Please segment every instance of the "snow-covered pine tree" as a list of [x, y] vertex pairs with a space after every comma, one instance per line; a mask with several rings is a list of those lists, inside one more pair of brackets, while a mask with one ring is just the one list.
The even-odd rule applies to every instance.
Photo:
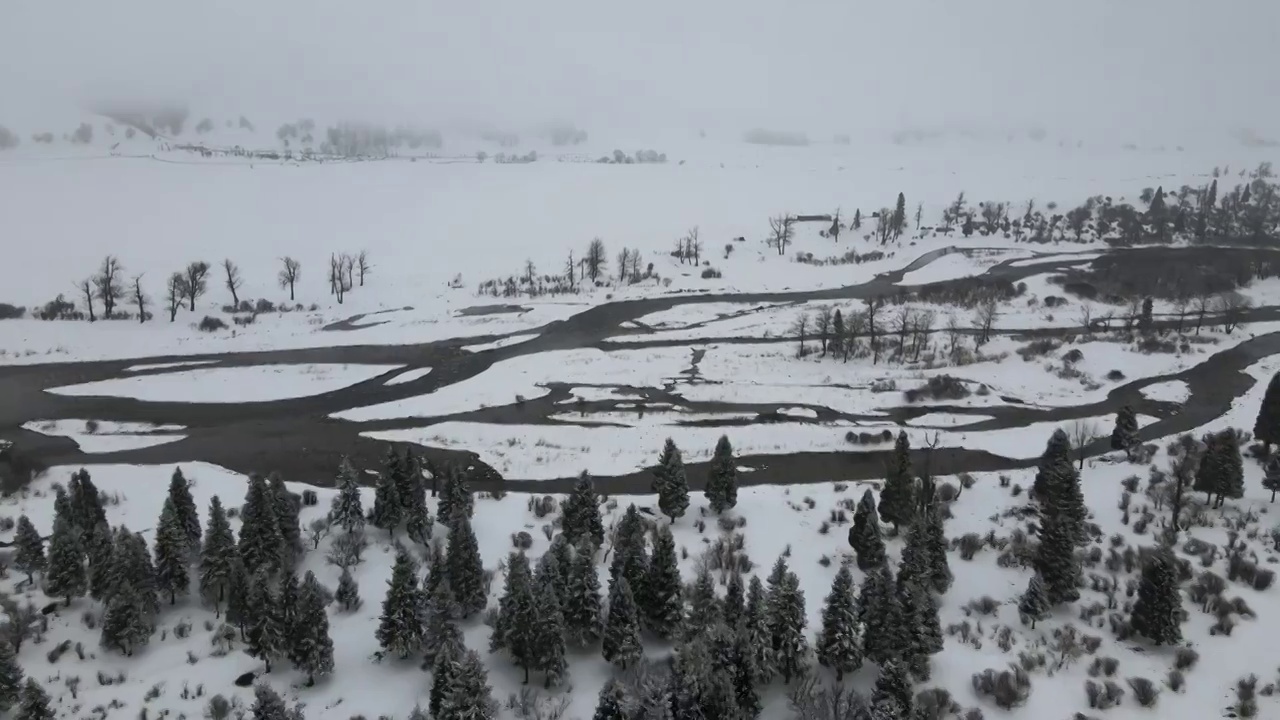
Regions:
[[1254, 437], [1264, 443], [1265, 452], [1269, 455], [1271, 450], [1271, 445], [1280, 443], [1280, 372], [1277, 372], [1269, 382], [1261, 402], [1253, 431]]
[[645, 544], [645, 523], [635, 505], [631, 504], [618, 523], [615, 530], [610, 571], [611, 579], [620, 574], [627, 579], [631, 588], [643, 588], [647, 581], [649, 559]]
[[271, 589], [270, 574], [265, 566], [259, 568], [251, 581], [246, 611], [247, 616], [246, 651], [249, 655], [264, 662], [267, 673], [271, 672], [273, 662], [283, 654], [286, 644], [285, 630], [281, 624], [277, 599]]
[[433, 667], [439, 654], [451, 647], [461, 647], [463, 643], [463, 636], [454, 619], [457, 614], [456, 603], [447, 582], [440, 582], [427, 599], [426, 612], [423, 624], [423, 638], [424, 670]]
[[483, 611], [487, 604], [487, 594], [484, 581], [484, 569], [478, 546], [478, 542], [472, 527], [469, 512], [456, 512], [450, 527], [449, 544], [446, 563], [448, 580], [464, 619], [474, 614]]
[[730, 575], [726, 588], [726, 594], [723, 605], [723, 612], [725, 623], [729, 628], [736, 628], [745, 611], [745, 591], [741, 574], [735, 570]]
[[199, 586], [202, 597], [214, 604], [216, 616], [220, 617], [222, 604], [225, 598], [230, 580], [232, 563], [237, 553], [235, 538], [219, 497], [215, 495], [211, 500], [208, 521], [201, 550]]
[[335, 593], [335, 600], [344, 611], [351, 612], [359, 608], [362, 603], [359, 593], [359, 587], [357, 582], [350, 572], [348, 568], [343, 568]]
[[269, 574], [273, 574], [281, 568], [281, 557], [282, 541], [272, 493], [265, 479], [256, 474], [250, 476], [246, 498], [241, 514], [242, 521], [238, 547], [239, 554], [251, 576], [260, 568], [266, 568]]
[[464, 513], [469, 520], [472, 516], [474, 511], [474, 500], [467, 479], [461, 470], [455, 465], [448, 469], [439, 499], [437, 510], [437, 519], [448, 526], [452, 524], [452, 518], [459, 512]]
[[1047, 616], [1049, 608], [1049, 604], [1043, 579], [1037, 572], [1030, 579], [1027, 589], [1020, 598], [1018, 608], [1023, 621], [1029, 623], [1031, 628], [1035, 628], [1036, 622]]
[[674, 522], [685, 514], [689, 504], [689, 494], [688, 483], [681, 453], [672, 438], [667, 438], [657, 466], [653, 472], [654, 476], [653, 489], [658, 496], [658, 504], [660, 511]]
[[908, 639], [904, 636], [904, 625], [903, 611], [895, 595], [895, 583], [891, 570], [886, 563], [866, 573], [857, 604], [858, 616], [863, 628], [863, 648], [865, 657], [880, 664], [899, 656], [908, 643]]
[[886, 480], [880, 494], [878, 510], [881, 521], [894, 525], [895, 529], [911, 522], [915, 515], [916, 501], [916, 489], [911, 466], [909, 439], [904, 430], [897, 435], [894, 448], [886, 465]]
[[243, 563], [238, 556], [238, 552], [234, 552], [231, 558], [227, 583], [226, 598], [226, 614], [227, 622], [232, 623], [240, 629], [243, 636], [251, 616], [250, 607], [250, 577]]
[[6, 640], [0, 638], [0, 711], [7, 710], [19, 701], [22, 689], [24, 676], [23, 670], [17, 661], [16, 654], [11, 644]]
[[316, 677], [331, 674], [334, 668], [333, 645], [330, 635], [330, 627], [323, 595], [324, 591], [314, 574], [308, 571], [302, 584], [299, 601], [298, 621], [294, 630], [290, 651], [290, 658], [294, 665], [308, 676], [307, 686], [314, 685]]
[[375, 527], [388, 531], [394, 539], [395, 531], [402, 521], [402, 505], [398, 494], [400, 479], [395, 476], [399, 474], [398, 460], [393, 473], [386, 471], [379, 474], [375, 490], [373, 510], [370, 518], [372, 523]]
[[841, 682], [845, 673], [854, 671], [861, 667], [863, 661], [861, 635], [854, 592], [852, 575], [847, 564], [843, 564], [834, 579], [831, 590], [826, 599], [822, 614], [822, 627], [817, 644], [817, 657], [820, 664], [836, 671], [836, 681]]
[[691, 640], [723, 620], [723, 609], [715, 588], [715, 582], [709, 570], [703, 565], [697, 573], [688, 595], [687, 612], [684, 617], [684, 636]]
[[183, 474], [180, 468], [175, 468], [168, 490], [168, 500], [173, 503], [176, 520], [186, 540], [186, 545], [193, 554], [199, 551], [202, 531], [197, 508], [190, 491], [190, 484]]
[[135, 649], [146, 643], [152, 632], [152, 628], [145, 614], [143, 601], [138, 592], [132, 585], [122, 584], [111, 596], [102, 622], [101, 643], [104, 647], [115, 649], [127, 656], [132, 656]]
[[253, 720], [288, 720], [289, 716], [288, 710], [284, 701], [266, 682], [260, 682], [254, 688], [255, 701], [249, 710]]
[[406, 448], [400, 461], [401, 471], [401, 481], [397, 491], [403, 510], [402, 514], [405, 520], [407, 533], [413, 541], [423, 544], [429, 543], [433, 533], [434, 520], [427, 507], [426, 498], [426, 489], [420, 464], [415, 456]]
[[1140, 442], [1138, 436], [1139, 427], [1135, 411], [1131, 405], [1125, 405], [1117, 413], [1115, 424], [1110, 441], [1110, 445], [1113, 450], [1121, 450], [1125, 452], [1127, 457], [1131, 460], [1133, 450]]
[[1150, 640], [1156, 645], [1175, 644], [1181, 641], [1181, 625], [1183, 618], [1180, 590], [1175, 561], [1167, 549], [1159, 549], [1150, 553], [1144, 562], [1136, 600], [1133, 606], [1130, 622], [1134, 631]]
[[809, 666], [809, 645], [805, 631], [807, 623], [803, 592], [799, 587], [799, 581], [794, 572], [788, 571], [779, 587], [776, 602], [771, 603], [769, 624], [773, 643], [775, 666], [785, 683], [789, 683], [791, 679], [801, 677]]
[[879, 517], [873, 492], [869, 489], [864, 492], [855, 510], [853, 523], [849, 531], [848, 540], [856, 555], [858, 568], [864, 572], [877, 567], [887, 561], [887, 557], [879, 523]]
[[562, 505], [562, 531], [566, 538], [576, 546], [584, 538], [589, 539], [595, 548], [599, 548], [604, 542], [604, 529], [599, 506], [600, 500], [594, 489], [594, 484], [590, 475], [584, 470], [576, 482], [572, 492]]
[[923, 543], [927, 558], [928, 572], [927, 584], [937, 593], [946, 593], [954, 579], [949, 567], [948, 552], [949, 545], [946, 538], [943, 515], [937, 502], [930, 502], [923, 512]]
[[275, 514], [280, 531], [282, 562], [282, 567], [291, 570], [304, 551], [300, 521], [301, 503], [300, 499], [288, 490], [281, 474], [273, 471], [268, 478], [268, 484], [271, 494]]
[[352, 465], [349, 458], [343, 456], [338, 473], [337, 482], [339, 491], [332, 502], [330, 517], [333, 523], [348, 533], [363, 529], [365, 522], [365, 517], [361, 499], [357, 472]]
[[50, 708], [50, 698], [38, 682], [33, 678], [28, 678], [22, 692], [21, 701], [15, 716], [15, 720], [56, 720], [57, 713]]
[[456, 646], [444, 646], [438, 649], [431, 667], [432, 682], [429, 694], [428, 710], [431, 718], [439, 720], [444, 703], [444, 699], [447, 695], [459, 660], [465, 648], [461, 643]]
[[65, 604], [69, 606], [73, 598], [83, 596], [87, 590], [87, 579], [85, 567], [85, 553], [80, 537], [80, 531], [68, 520], [60, 517], [55, 519], [48, 557], [48, 567], [45, 579], [45, 593], [51, 597], [60, 597], [65, 599]]
[[745, 642], [751, 653], [749, 660], [754, 674], [754, 684], [759, 685], [768, 684], [776, 674], [771, 632], [769, 624], [768, 599], [762, 583], [757, 575], [753, 575], [748, 585], [746, 606], [740, 630], [745, 637]]
[[734, 632], [733, 661], [732, 678], [736, 704], [741, 718], [750, 719], [758, 717], [763, 709], [756, 686], [764, 683], [758, 664], [759, 654], [751, 645], [753, 636], [745, 622], [740, 624]]
[[918, 571], [904, 571], [899, 574], [895, 600], [899, 609], [898, 617], [902, 623], [899, 632], [902, 644], [895, 655], [908, 667], [912, 675], [921, 680], [928, 680], [931, 674], [930, 656], [941, 651], [943, 643], [937, 604], [932, 591], [919, 580]]
[[549, 555], [555, 571], [553, 576], [556, 590], [563, 610], [568, 597], [570, 576], [576, 553], [574, 548], [563, 534], [557, 534], [552, 541], [545, 555]]
[[26, 574], [28, 583], [34, 583], [34, 573], [43, 571], [47, 566], [43, 540], [27, 516], [24, 514], [19, 517], [16, 527], [14, 543], [15, 548], [14, 565], [18, 570]]
[[911, 681], [906, 668], [902, 663], [896, 660], [890, 660], [882, 664], [872, 697], [872, 705], [879, 706], [888, 703], [896, 704], [901, 710], [901, 718], [912, 717], [913, 703], [913, 690]]
[[516, 665], [524, 670], [526, 684], [531, 669], [535, 667], [536, 613], [533, 579], [527, 556], [522, 552], [510, 552], [508, 559], [503, 595], [499, 599], [498, 611], [490, 638], [490, 652], [507, 651]]
[[105, 601], [113, 581], [111, 575], [113, 567], [114, 537], [109, 526], [104, 522], [94, 527], [88, 536], [86, 544], [86, 553], [88, 560], [88, 573], [89, 595], [96, 600]]
[[291, 570], [281, 573], [279, 589], [276, 594], [275, 610], [284, 638], [283, 652], [287, 655], [292, 648], [295, 635], [301, 622], [301, 587], [297, 577]]
[[554, 577], [545, 575], [535, 580], [534, 603], [533, 662], [535, 667], [544, 674], [544, 687], [548, 688], [561, 683], [569, 669], [566, 658], [565, 625], [560, 603], [560, 599], [554, 584]]
[[417, 566], [407, 552], [401, 551], [397, 555], [382, 608], [382, 612], [376, 634], [380, 647], [387, 653], [403, 659], [420, 650], [423, 636], [421, 597], [418, 591]]
[[177, 595], [185, 595], [188, 591], [190, 583], [190, 552], [188, 544], [189, 538], [175, 507], [172, 496], [165, 500], [155, 532], [154, 552], [157, 590], [163, 595], [168, 596], [169, 605], [175, 604]]
[[662, 525], [655, 530], [652, 557], [648, 566], [647, 579], [643, 584], [630, 586], [641, 588], [643, 594], [637, 601], [641, 608], [645, 627], [661, 639], [671, 639], [677, 633], [684, 615], [684, 604], [682, 596], [682, 583], [674, 539], [669, 525]]
[[439, 584], [446, 581], [448, 576], [447, 558], [444, 553], [442, 542], [436, 541], [431, 544], [427, 565], [427, 572], [423, 584], [423, 594], [428, 597], [432, 595]]
[[73, 475], [70, 482], [70, 499], [73, 510], [75, 524], [84, 532], [107, 522], [106, 516], [100, 493], [92, 481], [86, 469], [82, 468]]
[[619, 575], [612, 579], [609, 592], [608, 609], [603, 633], [602, 654], [605, 660], [616, 666], [624, 669], [638, 660], [644, 655], [640, 639], [640, 627], [638, 610], [629, 584], [624, 576]]
[[1243, 461], [1239, 441], [1239, 436], [1234, 428], [1227, 428], [1220, 433], [1221, 437], [1218, 444], [1219, 460], [1221, 467], [1220, 484], [1218, 494], [1217, 507], [1221, 507], [1226, 499], [1239, 499], [1244, 495], [1243, 472]]
[[1036, 570], [1044, 580], [1046, 595], [1051, 606], [1079, 599], [1078, 586], [1083, 578], [1079, 558], [1075, 555], [1076, 542], [1072, 520], [1064, 515], [1051, 512], [1042, 516], [1039, 541], [1034, 564]]
[[558, 598], [563, 598], [567, 584], [567, 568], [562, 563], [571, 562], [571, 559], [565, 560], [563, 549], [567, 547], [562, 535], [557, 535], [553, 540], [549, 549], [539, 559], [534, 571], [533, 577], [535, 586], [545, 583], [549, 583], [556, 593]]
[[103, 596], [108, 600], [125, 585], [136, 591], [135, 596], [148, 623], [154, 620], [159, 611], [159, 605], [156, 589], [155, 573], [150, 552], [144, 538], [138, 533], [133, 533], [121, 525], [116, 531], [111, 559], [111, 582]]
[[66, 489], [59, 484], [54, 485], [55, 497], [53, 505], [54, 509], [54, 520], [61, 518], [74, 527], [76, 526], [76, 515], [70, 498]]
[[712, 511], [718, 514], [737, 505], [737, 462], [734, 456], [733, 449], [727, 436], [722, 435], [717, 442], [709, 469], [705, 489], [705, 495]]
[[589, 538], [584, 538], [579, 544], [569, 571], [565, 602], [563, 610], [567, 639], [574, 645], [583, 646], [592, 644], [600, 639], [602, 630], [600, 584], [594, 556], [594, 546]]
[[[1080, 486], [1079, 474], [1071, 458], [1071, 444], [1066, 432], [1059, 427], [1052, 435], [1042, 456], [1034, 482], [1033, 494], [1040, 507], [1042, 520], [1046, 515], [1055, 515], [1076, 544], [1082, 545], [1088, 543], [1087, 512]], [[1045, 580], [1053, 584], [1047, 575]]]
[[1266, 464], [1264, 477], [1262, 481], [1262, 485], [1264, 489], [1271, 491], [1271, 502], [1275, 501], [1276, 494], [1280, 489], [1280, 457], [1271, 457]]
[[599, 692], [597, 704], [591, 720], [631, 720], [631, 716], [628, 711], [628, 704], [625, 690], [620, 682], [614, 677], [610, 677]]
[[487, 672], [479, 655], [473, 651], [465, 650], [452, 673], [448, 689], [443, 698], [436, 720], [492, 720], [497, 717], [498, 705], [492, 697], [492, 690], [488, 683]]

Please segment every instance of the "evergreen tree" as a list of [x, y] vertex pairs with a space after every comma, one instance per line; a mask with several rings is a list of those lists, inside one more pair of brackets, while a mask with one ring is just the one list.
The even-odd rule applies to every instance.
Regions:
[[58, 519], [62, 519], [73, 527], [76, 527], [76, 514], [70, 498], [65, 488], [60, 485], [55, 485], [54, 514], [55, 525]]
[[282, 540], [273, 496], [267, 483], [260, 475], [251, 475], [244, 505], [241, 512], [242, 522], [239, 539], [238, 552], [250, 574], [256, 573], [259, 568], [266, 568], [271, 575], [281, 567]]
[[704, 647], [707, 660], [705, 664], [708, 683], [701, 697], [701, 704], [704, 716], [712, 718], [719, 717], [728, 718], [741, 717], [737, 694], [738, 689], [735, 676], [739, 660], [737, 656], [737, 633], [721, 621], [707, 628], [699, 640]]
[[56, 712], [49, 707], [50, 698], [38, 682], [33, 678], [28, 678], [22, 692], [21, 701], [14, 720], [55, 720], [57, 716]]
[[653, 545], [653, 555], [648, 566], [647, 579], [643, 584], [633, 585], [642, 589], [643, 595], [639, 600], [646, 628], [655, 635], [663, 639], [672, 639], [680, 627], [684, 612], [684, 603], [682, 595], [682, 583], [674, 538], [669, 526], [663, 525], [656, 530]]
[[562, 530], [565, 537], [574, 545], [578, 545], [583, 537], [588, 538], [596, 549], [604, 542], [604, 529], [599, 506], [600, 500], [594, 489], [594, 484], [589, 474], [583, 470], [575, 484], [573, 491], [562, 505]]
[[131, 585], [123, 584], [110, 598], [102, 621], [101, 642], [103, 646], [117, 650], [130, 657], [135, 649], [146, 643], [152, 633], [152, 629], [146, 616], [143, 600], [139, 596], [138, 590]]
[[170, 606], [175, 604], [177, 595], [186, 595], [190, 584], [188, 536], [174, 505], [172, 497], [166, 499], [156, 528], [156, 538], [154, 548], [157, 591], [168, 596]]
[[175, 468], [170, 483], [168, 493], [168, 499], [173, 505], [176, 521], [186, 541], [186, 547], [193, 552], [199, 552], [201, 537], [201, 527], [197, 509], [190, 491], [190, 485], [179, 468]]
[[199, 583], [201, 595], [214, 604], [216, 617], [221, 615], [221, 606], [227, 591], [232, 569], [232, 564], [237, 555], [235, 539], [219, 497], [215, 496], [211, 499], [208, 521], [201, 550]]
[[1220, 479], [1221, 484], [1218, 491], [1218, 507], [1221, 507], [1226, 498], [1237, 499], [1242, 498], [1244, 493], [1243, 474], [1243, 461], [1239, 441], [1239, 436], [1234, 428], [1228, 428], [1221, 432], [1221, 437], [1218, 444], [1219, 460], [1222, 469]]
[[349, 458], [344, 457], [341, 462], [338, 473], [338, 493], [333, 500], [330, 512], [330, 517], [334, 524], [348, 533], [363, 529], [365, 522], [365, 518], [361, 498], [357, 472], [352, 465]]
[[22, 692], [24, 673], [17, 660], [16, 654], [11, 644], [6, 640], [0, 639], [0, 711], [5, 711], [17, 703]]
[[401, 481], [397, 494], [401, 502], [408, 536], [416, 542], [426, 544], [432, 536], [434, 520], [427, 507], [426, 498], [426, 490], [421, 467], [416, 457], [406, 448], [400, 461], [401, 467]]
[[1168, 550], [1160, 549], [1151, 553], [1144, 564], [1131, 617], [1131, 624], [1134, 631], [1150, 640], [1156, 645], [1175, 644], [1181, 642], [1181, 625], [1183, 618], [1180, 589], [1175, 562]]
[[292, 568], [296, 560], [303, 553], [302, 532], [300, 521], [301, 500], [288, 490], [281, 475], [273, 472], [267, 480], [280, 533], [282, 559], [286, 568]]
[[1217, 433], [1209, 433], [1203, 436], [1203, 449], [1201, 461], [1197, 467], [1192, 489], [1199, 492], [1206, 492], [1206, 502], [1212, 502], [1213, 496], [1224, 484], [1222, 477], [1224, 472], [1223, 457], [1220, 448], [1221, 435]]
[[399, 486], [402, 481], [396, 476], [400, 473], [398, 460], [393, 471], [385, 471], [379, 475], [376, 487], [371, 521], [374, 526], [387, 531], [394, 537], [395, 530], [402, 521], [402, 503], [398, 494]]
[[350, 612], [359, 608], [362, 603], [359, 593], [359, 585], [348, 569], [343, 568], [335, 594], [335, 600], [344, 611]]
[[455, 465], [448, 469], [438, 503], [437, 516], [440, 522], [450, 525], [454, 516], [460, 512], [470, 519], [474, 511], [474, 500], [467, 479]]
[[[569, 595], [569, 587], [576, 551], [563, 534], [558, 534], [553, 539], [548, 550], [544, 555], [544, 560], [540, 561], [540, 566], [544, 561], [552, 566], [545, 569], [549, 571], [554, 569], [553, 580], [563, 610]], [[587, 550], [592, 553], [592, 548]]]
[[660, 511], [673, 521], [683, 516], [689, 505], [688, 484], [681, 453], [672, 439], [667, 437], [658, 465], [653, 472], [654, 476], [653, 489], [658, 496], [658, 503]]
[[145, 619], [149, 623], [155, 618], [159, 611], [155, 573], [150, 552], [144, 539], [139, 533], [132, 533], [120, 526], [117, 531], [112, 552], [111, 567], [111, 584], [105, 589], [104, 598], [109, 601], [114, 594], [126, 586], [135, 592], [135, 598]]
[[[1057, 522], [1063, 525], [1067, 534], [1076, 545], [1088, 543], [1087, 520], [1087, 511], [1080, 486], [1079, 473], [1071, 459], [1070, 441], [1065, 431], [1059, 428], [1052, 435], [1041, 458], [1033, 487], [1033, 494], [1040, 507], [1042, 522], [1046, 515], [1055, 516]], [[1053, 581], [1046, 574], [1046, 580], [1051, 586]]]
[[949, 568], [948, 551], [949, 544], [946, 538], [943, 517], [939, 505], [935, 502], [930, 502], [923, 512], [923, 535], [921, 539], [927, 560], [928, 572], [925, 584], [939, 594], [947, 592], [954, 578]]
[[1152, 197], [1148, 208], [1147, 217], [1148, 223], [1152, 225], [1154, 234], [1158, 240], [1163, 241], [1165, 238], [1167, 227], [1167, 207], [1164, 198], [1163, 187], [1158, 187]]
[[1118, 411], [1110, 443], [1113, 450], [1123, 450], [1126, 454], [1127, 458], [1132, 459], [1133, 448], [1139, 444], [1138, 432], [1139, 428], [1135, 412], [1131, 405], [1125, 405]]
[[1034, 563], [1035, 569], [1043, 578], [1048, 601], [1051, 606], [1079, 599], [1078, 587], [1082, 577], [1080, 561], [1075, 552], [1076, 542], [1070, 518], [1051, 512], [1041, 517], [1040, 540]]
[[776, 668], [786, 683], [803, 675], [808, 665], [809, 644], [805, 632], [807, 623], [803, 592], [799, 587], [798, 577], [792, 572], [787, 572], [780, 586], [776, 598], [771, 598], [770, 617], [769, 623]]
[[927, 680], [930, 675], [930, 656], [942, 650], [943, 641], [936, 599], [925, 583], [927, 579], [927, 567], [920, 565], [910, 566], [908, 562], [919, 562], [922, 558], [909, 561], [904, 553], [903, 566], [897, 578], [897, 589], [895, 601], [898, 605], [898, 618], [902, 624], [898, 628], [901, 645], [897, 648], [897, 654], [906, 664], [913, 675], [922, 680]]
[[289, 716], [288, 710], [284, 701], [266, 682], [256, 684], [254, 691], [255, 700], [249, 711], [254, 720], [286, 720]]
[[687, 639], [694, 639], [716, 624], [723, 622], [723, 613], [721, 603], [715, 589], [715, 582], [707, 568], [703, 566], [699, 570], [689, 592], [687, 613], [684, 618], [684, 633]]
[[627, 700], [624, 688], [614, 677], [610, 677], [599, 692], [597, 705], [591, 720], [632, 720], [627, 710]]
[[321, 585], [313, 573], [307, 572], [302, 585], [299, 602], [298, 621], [293, 632], [290, 657], [296, 668], [308, 675], [308, 686], [314, 685], [316, 677], [331, 674], [334, 668], [333, 645], [330, 635], [330, 627]]
[[497, 703], [493, 700], [491, 688], [488, 684], [487, 672], [479, 656], [474, 652], [469, 650], [464, 652], [452, 672], [448, 688], [441, 702], [439, 712], [435, 716], [437, 720], [491, 720], [497, 717]]
[[538, 583], [534, 599], [534, 663], [538, 670], [545, 674], [544, 687], [549, 688], [560, 683], [568, 669], [566, 657], [565, 624], [561, 608], [559, 596], [555, 588], [553, 578], [545, 576]]
[[914, 516], [916, 504], [915, 482], [912, 476], [909, 441], [905, 431], [901, 431], [897, 437], [894, 450], [886, 467], [886, 482], [881, 491], [878, 511], [882, 521], [894, 525], [895, 529], [910, 522]]
[[391, 578], [388, 582], [388, 590], [382, 606], [382, 612], [376, 636], [382, 650], [403, 659], [421, 648], [423, 631], [421, 616], [421, 600], [418, 590], [416, 565], [407, 552], [402, 551], [397, 554]]
[[859, 569], [865, 571], [875, 568], [887, 561], [887, 557], [880, 529], [877, 509], [873, 492], [869, 489], [864, 492], [855, 511], [853, 522], [848, 535], [849, 544], [854, 549]]
[[744, 638], [744, 642], [750, 653], [748, 660], [753, 673], [753, 684], [768, 684], [775, 675], [775, 666], [771, 632], [769, 624], [768, 601], [764, 588], [758, 576], [753, 575], [748, 585], [746, 606], [740, 631]]
[[449, 534], [449, 547], [447, 555], [447, 577], [463, 618], [482, 611], [487, 604], [487, 594], [485, 589], [483, 564], [479, 552], [478, 543], [470, 521], [470, 513], [456, 513]]
[[603, 633], [602, 653], [605, 660], [623, 669], [643, 657], [643, 650], [640, 639], [640, 626], [637, 607], [628, 582], [624, 576], [615, 576], [611, 582], [609, 593], [608, 611]]
[[647, 584], [648, 567], [650, 562], [645, 545], [645, 524], [634, 504], [631, 504], [616, 526], [610, 570], [611, 579], [620, 574], [627, 579], [631, 587], [642, 588]]
[[898, 195], [895, 207], [890, 219], [892, 231], [895, 238], [899, 237], [906, 226], [906, 217], [905, 196], [901, 191]]
[[534, 572], [534, 585], [538, 586], [545, 583], [550, 585], [556, 593], [558, 598], [562, 598], [566, 592], [567, 582], [566, 574], [567, 568], [562, 569], [562, 563], [571, 561], [571, 559], [565, 561], [562, 548], [568, 548], [560, 534], [553, 540], [549, 549], [540, 557]]
[[851, 227], [855, 230], [861, 229], [861, 218], [860, 209], [855, 209], [855, 214], [851, 224]]
[[822, 628], [817, 645], [817, 657], [820, 664], [835, 671], [837, 682], [842, 681], [845, 672], [852, 672], [861, 667], [863, 660], [860, 629], [857, 614], [856, 599], [853, 593], [853, 578], [847, 565], [842, 565], [835, 578], [822, 613]]
[[439, 720], [444, 703], [444, 699], [447, 695], [456, 670], [457, 663], [465, 649], [460, 643], [455, 646], [441, 646], [432, 665], [432, 683], [429, 695], [428, 709], [431, 717]]
[[73, 474], [70, 483], [70, 499], [73, 512], [73, 522], [83, 531], [87, 531], [107, 522], [105, 511], [99, 491], [93, 483], [87, 470], [81, 468], [78, 472]]
[[873, 705], [880, 705], [886, 702], [893, 703], [902, 709], [902, 718], [910, 717], [913, 709], [913, 691], [911, 681], [906, 668], [903, 664], [895, 660], [890, 660], [882, 664], [881, 671], [876, 683], [872, 698]]
[[757, 662], [759, 654], [752, 646], [752, 634], [744, 623], [733, 632], [733, 648], [731, 672], [735, 701], [740, 717], [749, 720], [759, 716], [762, 706], [756, 689], [758, 684], [762, 684], [761, 674]]
[[283, 651], [291, 657], [293, 642], [301, 623], [301, 590], [297, 576], [290, 571], [282, 573], [274, 607], [278, 622], [284, 637]]
[[444, 553], [442, 543], [436, 541], [431, 545], [426, 577], [423, 584], [423, 593], [428, 597], [432, 596], [437, 586], [447, 580], [448, 574], [447, 559]]
[[1259, 408], [1253, 431], [1254, 437], [1264, 443], [1265, 452], [1270, 455], [1271, 445], [1280, 443], [1280, 372], [1277, 372], [1269, 382]]
[[26, 574], [28, 583], [34, 583], [34, 573], [45, 570], [47, 563], [44, 550], [44, 541], [27, 516], [24, 514], [19, 517], [16, 527], [14, 543], [15, 550], [14, 565], [20, 571]]
[[580, 542], [570, 569], [566, 600], [563, 610], [567, 637], [575, 645], [587, 645], [598, 641], [601, 636], [601, 602], [599, 578], [592, 551], [594, 547], [589, 540]]
[[104, 522], [94, 527], [88, 538], [87, 547], [89, 595], [96, 600], [105, 601], [112, 585], [114, 538], [108, 525]]
[[1267, 462], [1265, 468], [1265, 474], [1261, 484], [1265, 489], [1272, 492], [1271, 502], [1275, 501], [1277, 491], [1280, 491], [1280, 457], [1272, 457]]
[[234, 552], [230, 560], [226, 594], [227, 605], [226, 616], [228, 622], [236, 625], [244, 636], [247, 624], [251, 617], [250, 608], [250, 577], [243, 563], [238, 556], [238, 552]]
[[461, 647], [463, 643], [463, 636], [454, 619], [457, 614], [457, 605], [447, 582], [440, 582], [435, 588], [426, 603], [426, 614], [423, 625], [423, 640], [424, 668], [433, 667], [439, 655], [452, 647]]
[[1048, 615], [1049, 604], [1044, 582], [1042, 577], [1037, 572], [1030, 580], [1026, 591], [1020, 598], [1018, 607], [1024, 622], [1029, 622], [1033, 630], [1037, 621], [1042, 619]]
[[729, 628], [736, 628], [745, 611], [745, 591], [741, 574], [735, 571], [731, 573], [726, 589], [726, 594], [723, 604], [723, 612], [725, 623]]
[[65, 603], [69, 606], [73, 598], [83, 596], [87, 590], [87, 579], [85, 567], [85, 553], [81, 543], [79, 530], [68, 521], [62, 518], [56, 518], [54, 524], [48, 559], [48, 568], [45, 580], [45, 591], [49, 596], [65, 598]]
[[865, 657], [881, 664], [898, 656], [909, 643], [904, 635], [905, 623], [903, 617], [903, 610], [896, 597], [894, 578], [888, 564], [884, 564], [867, 572], [861, 589], [857, 606], [858, 616], [863, 628], [863, 647]]
[[266, 568], [262, 567], [256, 572], [250, 586], [246, 610], [247, 638], [246, 652], [252, 657], [259, 659], [265, 664], [266, 672], [271, 672], [272, 662], [283, 654], [286, 646], [285, 630], [281, 623], [277, 600], [271, 589], [270, 577]]
[[509, 555], [503, 595], [499, 598], [498, 612], [490, 638], [490, 653], [506, 649], [516, 665], [524, 670], [524, 682], [528, 683], [530, 670], [534, 668], [537, 636], [537, 609], [532, 576], [527, 556], [522, 552], [513, 552]]
[[705, 489], [705, 495], [712, 511], [718, 514], [737, 505], [737, 462], [731, 445], [727, 436], [722, 435], [718, 441], [711, 461]]

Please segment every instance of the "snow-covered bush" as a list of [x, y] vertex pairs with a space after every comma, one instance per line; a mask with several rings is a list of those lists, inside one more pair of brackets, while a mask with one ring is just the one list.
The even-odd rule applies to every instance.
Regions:
[[989, 668], [972, 676], [972, 684], [975, 691], [980, 697], [989, 697], [999, 707], [1007, 710], [1022, 705], [1029, 697], [1032, 691], [1030, 676], [1018, 666], [1012, 664], [1009, 670], [999, 671]]

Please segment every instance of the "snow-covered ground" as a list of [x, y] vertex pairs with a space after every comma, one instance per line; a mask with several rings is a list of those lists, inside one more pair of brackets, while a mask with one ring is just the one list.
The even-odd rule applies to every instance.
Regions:
[[1145, 386], [1142, 391], [1143, 395], [1154, 400], [1181, 403], [1189, 397], [1190, 389], [1184, 381], [1168, 381]]
[[137, 400], [200, 403], [228, 403], [261, 402], [323, 394], [374, 378], [394, 370], [400, 366], [382, 365], [302, 364], [298, 365], [271, 365], [183, 370], [162, 374], [113, 379], [49, 389], [51, 393], [72, 396], [99, 396], [132, 398]]
[[392, 377], [386, 381], [386, 385], [396, 385], [414, 381], [426, 376], [431, 372], [431, 368], [417, 368], [403, 372]]
[[81, 451], [88, 453], [104, 453], [141, 448], [173, 442], [182, 439], [183, 426], [170, 424], [158, 425], [146, 423], [69, 419], [33, 421], [24, 424], [22, 428], [46, 435], [66, 437], [74, 441]]

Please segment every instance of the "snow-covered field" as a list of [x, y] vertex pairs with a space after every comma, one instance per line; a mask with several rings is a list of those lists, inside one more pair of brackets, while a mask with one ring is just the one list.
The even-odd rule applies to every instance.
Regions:
[[148, 401], [207, 403], [228, 403], [261, 402], [323, 394], [374, 378], [394, 370], [399, 366], [305, 364], [301, 365], [272, 365], [183, 370], [160, 374], [100, 381], [50, 389], [52, 393], [61, 395], [122, 397]]
[[85, 453], [106, 453], [152, 446], [176, 441], [185, 437], [180, 433], [185, 428], [180, 425], [155, 425], [148, 423], [65, 419], [61, 420], [34, 421], [23, 424], [23, 428], [46, 435], [68, 437]]

